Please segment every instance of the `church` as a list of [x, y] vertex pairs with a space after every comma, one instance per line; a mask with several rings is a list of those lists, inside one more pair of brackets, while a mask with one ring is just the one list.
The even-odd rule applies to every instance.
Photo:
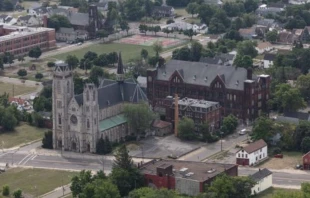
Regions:
[[124, 104], [129, 103], [138, 103], [147, 101], [147, 97], [138, 84], [132, 79], [124, 79], [124, 70], [120, 52], [119, 54], [117, 72], [117, 80], [104, 79], [98, 87], [92, 83], [85, 84], [83, 93], [79, 95], [74, 94], [73, 72], [69, 66], [63, 62], [57, 62], [53, 74], [53, 108], [52, 112], [53, 116], [53, 148], [69, 151], [82, 152], [96, 152], [96, 144], [98, 139], [108, 137], [111, 142], [119, 141], [131, 133], [125, 117], [122, 113]]

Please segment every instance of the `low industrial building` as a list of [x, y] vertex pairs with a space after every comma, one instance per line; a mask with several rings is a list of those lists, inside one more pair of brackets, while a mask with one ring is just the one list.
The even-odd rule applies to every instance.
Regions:
[[238, 176], [238, 166], [234, 164], [230, 164], [210, 163], [189, 161], [167, 160], [154, 160], [139, 166], [140, 170], [144, 177], [145, 184], [150, 187], [159, 189], [162, 188], [172, 189], [175, 190], [181, 194], [187, 194], [185, 195], [195, 196], [204, 191], [205, 185], [209, 185], [218, 175], [224, 173], [230, 176]]
[[250, 166], [257, 164], [262, 161], [268, 157], [268, 148], [266, 143], [264, 140], [260, 139], [261, 140], [256, 141], [241, 149], [236, 153], [236, 163], [239, 165], [252, 165]]

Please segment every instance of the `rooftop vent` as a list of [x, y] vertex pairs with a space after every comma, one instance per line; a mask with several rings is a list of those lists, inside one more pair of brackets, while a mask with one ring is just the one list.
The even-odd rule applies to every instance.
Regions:
[[192, 172], [190, 172], [185, 175], [185, 176], [189, 177], [195, 174]]
[[204, 81], [206, 82], [208, 79], [208, 77], [205, 77]]
[[188, 169], [189, 168], [181, 168], [179, 171], [182, 173], [186, 172]]
[[216, 170], [212, 168], [206, 172], [210, 173], [214, 173]]
[[236, 81], [236, 86], [240, 85], [239, 84], [239, 80]]
[[196, 80], [196, 75], [194, 75], [193, 78], [193, 80]]

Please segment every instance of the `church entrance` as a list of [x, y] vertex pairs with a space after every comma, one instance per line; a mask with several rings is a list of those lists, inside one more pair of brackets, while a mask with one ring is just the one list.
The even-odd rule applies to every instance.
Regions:
[[74, 142], [72, 142], [71, 146], [71, 150], [75, 151], [76, 149], [76, 143]]

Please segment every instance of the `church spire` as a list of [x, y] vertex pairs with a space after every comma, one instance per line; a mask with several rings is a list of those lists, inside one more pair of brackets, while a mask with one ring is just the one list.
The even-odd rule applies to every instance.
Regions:
[[119, 52], [118, 60], [117, 75], [117, 81], [119, 82], [123, 82], [124, 80], [124, 69], [122, 61], [121, 52]]

